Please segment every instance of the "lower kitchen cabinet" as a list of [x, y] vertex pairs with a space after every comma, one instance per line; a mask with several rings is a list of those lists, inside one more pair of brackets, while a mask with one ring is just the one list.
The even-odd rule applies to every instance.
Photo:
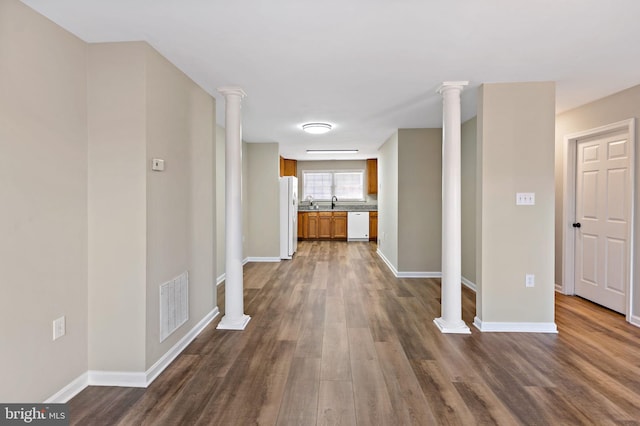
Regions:
[[347, 212], [318, 211], [320, 212], [299, 212], [298, 221], [299, 221], [298, 230], [298, 235], [299, 239], [326, 239], [347, 240]]
[[369, 237], [370, 241], [377, 241], [378, 223], [378, 212], [376, 211], [371, 211], [369, 214]]
[[302, 212], [298, 212], [298, 231], [297, 235], [299, 240], [306, 239], [308, 238], [308, 216], [306, 213]]
[[318, 234], [317, 238], [324, 239], [330, 239], [332, 236], [333, 212], [318, 212]]
[[315, 239], [319, 238], [318, 235], [318, 212], [305, 212], [306, 220], [307, 227], [306, 238], [311, 239]]
[[333, 212], [333, 219], [331, 231], [331, 238], [334, 239], [347, 240], [347, 212]]

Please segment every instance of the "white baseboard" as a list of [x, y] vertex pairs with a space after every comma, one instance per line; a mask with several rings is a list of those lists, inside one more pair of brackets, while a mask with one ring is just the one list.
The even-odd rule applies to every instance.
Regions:
[[242, 264], [243, 266], [247, 263], [249, 262], [249, 257], [247, 257], [243, 259]]
[[484, 322], [476, 316], [474, 319], [474, 326], [479, 330], [483, 332], [512, 332], [535, 333], [558, 333], [557, 327], [555, 323], [541, 323], [519, 322]]
[[441, 273], [439, 272], [404, 271], [402, 272], [397, 270], [393, 264], [389, 260], [379, 248], [378, 248], [376, 252], [378, 255], [384, 262], [394, 275], [397, 278], [437, 278], [441, 277]]
[[[376, 252], [378, 255], [384, 262], [394, 275], [397, 278], [442, 278], [442, 271], [434, 271], [430, 272], [426, 271], [398, 271], [390, 261], [386, 257], [378, 247]], [[461, 277], [462, 284], [463, 284], [475, 292], [477, 289], [476, 284], [472, 282], [464, 277]]]
[[88, 372], [85, 372], [64, 387], [53, 395], [44, 401], [45, 404], [50, 403], [65, 403], [67, 402], [83, 390], [88, 386]]
[[50, 397], [44, 403], [65, 403], [79, 393], [88, 386], [110, 386], [147, 388], [171, 363], [204, 329], [214, 319], [219, 315], [219, 310], [216, 306], [151, 367], [145, 372], [128, 372], [106, 371], [91, 370], [87, 371]]
[[640, 317], [632, 315], [631, 317], [630, 315], [629, 323], [637, 327], [640, 327]]
[[390, 270], [391, 270], [395, 277], [398, 277], [398, 272], [396, 268], [393, 265], [386, 257], [380, 249], [378, 248], [376, 252], [378, 255], [384, 262]]
[[201, 320], [167, 352], [150, 368], [145, 373], [147, 386], [153, 382], [173, 361], [204, 329], [208, 325], [220, 314], [219, 309], [217, 306], [211, 311]]
[[278, 257], [247, 257], [245, 262], [280, 262], [282, 258]]
[[415, 271], [398, 271], [395, 277], [402, 278], [442, 278], [442, 272]]
[[471, 281], [463, 276], [462, 278], [461, 276], [462, 284], [464, 285], [470, 289], [475, 292], [477, 292], [477, 288], [476, 284]]
[[222, 273], [217, 279], [216, 282], [216, 286], [219, 286], [225, 281], [226, 277], [226, 273]]
[[564, 294], [563, 291], [562, 285], [556, 283], [555, 286], [555, 291], [560, 293]]

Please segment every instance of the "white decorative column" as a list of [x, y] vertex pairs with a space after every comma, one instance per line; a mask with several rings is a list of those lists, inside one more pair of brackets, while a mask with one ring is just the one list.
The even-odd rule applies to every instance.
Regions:
[[458, 81], [454, 82], [444, 82], [438, 91], [443, 97], [442, 200], [442, 269], [441, 292], [441, 317], [433, 320], [442, 333], [471, 334], [470, 329], [462, 319], [461, 282], [461, 115], [460, 96], [461, 92], [468, 83], [467, 81]]
[[225, 314], [218, 325], [217, 329], [236, 330], [243, 330], [251, 318], [244, 314], [243, 291], [243, 241], [242, 222], [243, 218], [242, 197], [242, 147], [241, 124], [241, 100], [246, 94], [240, 87], [222, 87], [217, 90], [225, 96], [225, 189], [226, 253], [225, 276]]

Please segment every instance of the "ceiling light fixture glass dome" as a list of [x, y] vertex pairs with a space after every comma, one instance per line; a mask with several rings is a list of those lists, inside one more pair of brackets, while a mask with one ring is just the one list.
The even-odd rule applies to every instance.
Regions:
[[306, 132], [312, 134], [323, 134], [328, 132], [332, 129], [332, 125], [327, 123], [324, 123], [317, 122], [313, 123], [307, 123], [302, 125], [302, 129]]

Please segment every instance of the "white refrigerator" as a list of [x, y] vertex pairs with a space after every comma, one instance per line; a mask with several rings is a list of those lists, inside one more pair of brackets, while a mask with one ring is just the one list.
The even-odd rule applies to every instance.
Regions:
[[297, 177], [292, 176], [280, 177], [280, 259], [292, 259], [293, 255], [297, 251], [298, 207], [298, 182]]

